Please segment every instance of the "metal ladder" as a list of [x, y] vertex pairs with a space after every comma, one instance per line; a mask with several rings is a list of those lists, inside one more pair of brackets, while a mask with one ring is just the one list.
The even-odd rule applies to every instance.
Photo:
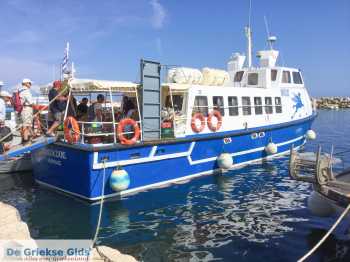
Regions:
[[161, 138], [161, 84], [160, 73], [161, 67], [160, 63], [152, 61], [141, 60], [141, 78], [142, 92], [141, 96], [142, 104], [141, 110], [142, 116], [142, 137], [144, 141], [156, 140]]

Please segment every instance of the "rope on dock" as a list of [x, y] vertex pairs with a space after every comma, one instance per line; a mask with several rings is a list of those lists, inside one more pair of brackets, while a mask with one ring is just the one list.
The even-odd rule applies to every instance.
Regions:
[[317, 248], [319, 248], [328, 237], [334, 230], [346, 215], [349, 212], [350, 208], [350, 203], [347, 207], [339, 217], [337, 220], [329, 230], [319, 242], [307, 253], [301, 258], [297, 261], [300, 262], [302, 262], [306, 260], [308, 257], [312, 255]]

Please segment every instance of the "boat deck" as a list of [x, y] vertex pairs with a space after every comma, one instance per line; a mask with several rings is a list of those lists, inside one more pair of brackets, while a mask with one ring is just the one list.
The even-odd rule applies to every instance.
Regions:
[[21, 145], [17, 145], [12, 148], [8, 151], [1, 155], [0, 156], [0, 161], [10, 159], [8, 158], [19, 156], [25, 153], [31, 152], [33, 150], [38, 149], [45, 146], [53, 143], [56, 142], [57, 138], [55, 137], [41, 137], [34, 139], [32, 143], [29, 145], [25, 146]]

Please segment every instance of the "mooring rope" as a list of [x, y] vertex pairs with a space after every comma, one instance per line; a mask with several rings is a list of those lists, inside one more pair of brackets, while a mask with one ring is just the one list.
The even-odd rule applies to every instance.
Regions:
[[105, 164], [107, 160], [105, 158], [102, 160], [103, 166], [102, 186], [101, 191], [102, 197], [101, 197], [99, 213], [96, 229], [94, 237], [92, 242], [91, 249], [96, 248], [96, 250], [100, 256], [105, 260], [103, 261], [111, 261], [108, 257], [103, 254], [98, 248], [98, 246], [95, 246], [97, 239], [99, 234], [101, 221], [102, 219], [102, 215], [104, 200], [105, 176], [106, 167]]
[[329, 230], [319, 242], [307, 253], [301, 258], [297, 261], [300, 262], [302, 262], [306, 260], [309, 256], [311, 256], [314, 252], [328, 237], [334, 230], [346, 215], [349, 212], [350, 208], [350, 203], [347, 207], [339, 217], [337, 220]]

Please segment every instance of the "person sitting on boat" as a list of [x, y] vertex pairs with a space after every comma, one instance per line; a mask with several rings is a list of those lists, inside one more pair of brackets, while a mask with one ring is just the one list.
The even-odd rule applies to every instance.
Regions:
[[89, 121], [94, 122], [102, 122], [103, 120], [103, 104], [105, 100], [105, 99], [104, 95], [100, 94], [98, 94], [97, 97], [97, 101], [92, 104], [89, 108], [88, 110], [89, 114]]
[[125, 96], [123, 98], [123, 102], [122, 107], [123, 107], [122, 111], [124, 116], [127, 118], [132, 118], [134, 115], [136, 111], [136, 108], [134, 104], [129, 97]]
[[11, 129], [5, 125], [6, 115], [6, 104], [10, 103], [11, 98], [11, 94], [9, 92], [5, 91], [0, 91], [0, 153], [2, 153], [6, 151], [10, 148], [10, 146], [9, 142], [11, 142], [13, 137], [11, 134]]
[[87, 117], [88, 111], [88, 98], [84, 97], [84, 99], [83, 97], [80, 103], [77, 107], [77, 117], [80, 121], [81, 118], [82, 120]]
[[32, 83], [30, 79], [26, 78], [22, 80], [22, 87], [17, 91], [19, 91], [19, 95], [23, 108], [20, 114], [19, 118], [22, 125], [22, 142], [25, 146], [31, 143], [32, 134], [33, 116], [33, 98], [30, 90]]
[[61, 87], [62, 86], [61, 81], [57, 80], [53, 82], [53, 88], [51, 88], [48, 95], [50, 103], [54, 98], [55, 100], [50, 104], [49, 109], [49, 117], [53, 122], [53, 123], [47, 132], [47, 136], [55, 136], [54, 133], [58, 126], [60, 126], [63, 120], [64, 116], [65, 108], [66, 110], [67, 97], [63, 95], [59, 95]]

